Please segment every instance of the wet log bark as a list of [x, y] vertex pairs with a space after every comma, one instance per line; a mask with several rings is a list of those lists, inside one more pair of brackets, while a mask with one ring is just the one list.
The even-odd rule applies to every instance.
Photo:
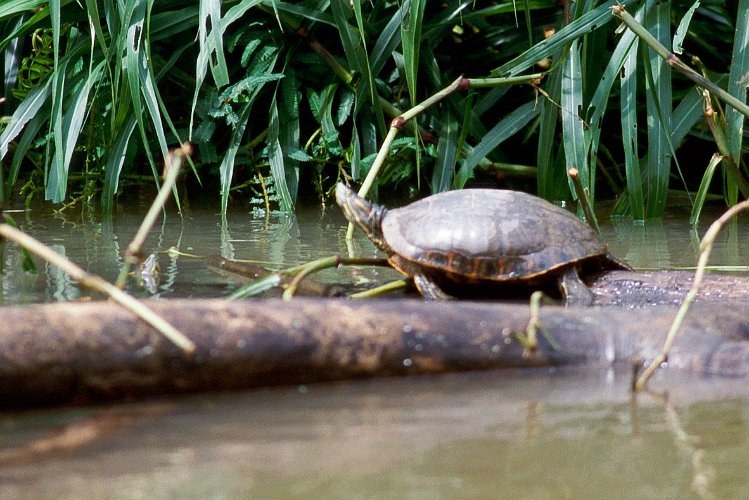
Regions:
[[[100, 302], [0, 308], [0, 404], [2, 408], [109, 400], [158, 394], [247, 388], [280, 384], [297, 384], [367, 377], [411, 375], [456, 371], [589, 363], [607, 366], [631, 362], [637, 357], [650, 360], [658, 351], [677, 309], [669, 305], [638, 309], [610, 307], [578, 308], [542, 306], [540, 319], [546, 334], [540, 336], [537, 352], [528, 354], [518, 339], [529, 323], [529, 308], [523, 304], [453, 302], [425, 304], [419, 300], [384, 300], [361, 302], [333, 299], [231, 301], [217, 300], [150, 300], [148, 304], [197, 344], [197, 354], [189, 358], [145, 324], [112, 303]], [[698, 373], [749, 378], [749, 301], [730, 300], [730, 306], [718, 308], [713, 304], [696, 304], [687, 317], [668, 365]], [[641, 273], [627, 273], [626, 280], [640, 291], [671, 283], [663, 276], [651, 279]], [[595, 289], [613, 287], [624, 278], [613, 273]]]
[[[694, 273], [690, 271], [653, 271], [641, 272], [613, 271], [598, 276], [589, 284], [595, 296], [595, 305], [610, 306], [645, 307], [655, 305], [680, 305], [692, 285]], [[749, 276], [708, 273], [704, 277], [695, 303], [710, 304], [725, 306], [749, 304]]]

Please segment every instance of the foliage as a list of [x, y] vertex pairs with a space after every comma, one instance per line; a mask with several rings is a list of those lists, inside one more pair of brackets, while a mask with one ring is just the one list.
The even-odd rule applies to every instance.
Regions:
[[695, 88], [628, 30], [618, 33], [610, 8], [619, 2], [658, 39], [744, 101], [749, 70], [749, 0], [582, 1], [571, 3], [567, 22], [562, 8], [554, 0], [425, 2], [420, 0], [385, 1], [313, 0], [286, 2], [272, 0], [188, 1], [108, 0], [25, 0], [0, 4], [0, 48], [7, 70], [2, 86], [6, 100], [0, 145], [5, 196], [18, 193], [18, 179], [26, 179], [26, 192], [43, 178], [46, 199], [63, 203], [74, 178], [100, 185], [103, 210], [109, 214], [123, 177], [146, 165], [157, 184], [160, 160], [172, 145], [190, 139], [198, 148], [192, 173], [206, 186], [218, 186], [223, 210], [238, 192], [231, 187], [255, 181], [280, 210], [292, 210], [300, 195], [314, 192], [323, 197], [337, 179], [362, 179], [387, 131], [389, 120], [447, 86], [457, 75], [510, 77], [548, 68], [548, 76], [536, 85], [472, 89], [456, 94], [420, 114], [398, 140], [378, 185], [391, 189], [420, 189], [424, 182], [433, 192], [487, 181], [528, 188], [524, 177], [514, 177], [518, 164], [535, 173], [538, 194], [554, 201], [573, 197], [566, 169], [575, 165], [591, 198], [599, 191], [620, 196], [616, 211], [641, 219], [662, 215], [669, 189], [692, 189], [703, 181], [699, 199], [703, 200], [716, 167], [711, 154], [718, 151], [736, 166], [731, 175], [715, 176], [728, 203], [735, 203], [746, 168], [741, 161], [744, 116], [729, 108], [716, 107], [727, 146], [721, 149], [711, 140], [703, 121], [703, 99]]

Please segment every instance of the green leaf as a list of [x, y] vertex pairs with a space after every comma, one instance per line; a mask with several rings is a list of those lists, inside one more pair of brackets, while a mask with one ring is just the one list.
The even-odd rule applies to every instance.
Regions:
[[401, 23], [401, 41], [404, 59], [405, 75], [412, 108], [418, 104], [417, 87], [417, 77], [418, 73], [420, 45], [422, 41], [421, 32], [426, 2], [423, 0], [408, 0], [409, 6]]
[[432, 176], [432, 193], [437, 193], [446, 191], [451, 187], [454, 171], [458, 148], [457, 140], [458, 138], [458, 123], [452, 114], [446, 109], [442, 114], [442, 124], [437, 149], [437, 157]]
[[587, 34], [608, 24], [614, 18], [610, 8], [616, 5], [627, 6], [636, 0], [610, 0], [576, 19], [549, 38], [538, 43], [510, 61], [491, 71], [492, 76], [504, 77], [518, 75], [535, 64], [565, 47], [572, 41], [580, 38]]
[[21, 133], [28, 122], [36, 117], [42, 108], [46, 105], [50, 104], [51, 99], [52, 79], [48, 79], [43, 85], [32, 89], [13, 114], [9, 123], [0, 136], [0, 159], [4, 158], [8, 151], [9, 144]]
[[[61, 145], [56, 144], [55, 162], [51, 170], [46, 189], [47, 197], [55, 202], [62, 202], [65, 197], [68, 174], [72, 157], [75, 150], [88, 109], [88, 100], [90, 91], [98, 82], [105, 65], [105, 61], [101, 61], [78, 88], [72, 96], [69, 104], [62, 117], [61, 128], [65, 133]], [[56, 150], [62, 148], [59, 156]]]
[[[588, 106], [586, 115], [589, 121], [590, 127], [585, 131], [589, 162], [592, 166], [596, 161], [600, 138], [602, 131], [602, 122], [609, 100], [612, 87], [623, 67], [628, 56], [637, 51], [637, 39], [635, 33], [627, 29], [622, 35], [613, 52], [602, 75]], [[650, 0], [635, 14], [635, 18], [639, 20], [647, 13], [654, 2]], [[636, 68], [636, 59], [631, 59], [630, 62], [632, 71]]]
[[282, 148], [279, 139], [279, 134], [280, 124], [277, 104], [275, 98], [271, 104], [270, 123], [267, 139], [268, 155], [270, 166], [277, 192], [280, 197], [279, 202], [281, 211], [286, 212], [293, 212], [293, 202], [286, 180], [286, 173]]
[[[660, 217], [664, 212], [672, 158], [670, 140], [672, 108], [671, 75], [670, 67], [653, 49], [647, 49], [649, 62], [646, 66], [646, 103], [648, 130], [648, 167], [646, 181], [647, 204], [646, 217]], [[646, 17], [647, 27], [654, 37], [667, 46], [670, 39], [670, 2], [656, 4]]]
[[229, 84], [229, 80], [228, 71], [223, 49], [223, 32], [221, 18], [221, 2], [218, 0], [199, 0], [199, 7], [198, 38], [201, 49], [199, 53], [203, 55], [207, 53], [210, 68], [217, 87], [222, 87]]
[[[561, 88], [561, 101], [562, 137], [566, 161], [566, 170], [573, 167], [578, 170], [581, 182], [584, 188], [589, 191], [589, 196], [592, 204], [594, 198], [592, 173], [588, 167], [585, 148], [584, 129], [584, 124], [580, 114], [582, 107], [582, 74], [580, 58], [580, 49], [577, 41], [573, 41], [571, 45], [567, 56], [563, 62]], [[570, 189], [573, 194], [573, 198], [577, 199], [570, 179]]]
[[244, 134], [249, 118], [253, 103], [252, 100], [241, 106], [237, 121], [232, 130], [228, 146], [219, 168], [221, 184], [221, 213], [225, 217], [228, 204], [228, 197], [231, 186], [232, 176], [233, 178], [234, 161], [237, 152], [242, 142], [242, 138]]
[[103, 213], [107, 216], [111, 216], [113, 207], [114, 197], [117, 193], [118, 189], [118, 183], [127, 153], [129, 142], [135, 129], [137, 122], [136, 115], [131, 113], [124, 124], [119, 128], [115, 139], [112, 146], [107, 154], [105, 168], [105, 177], [101, 196], [102, 208]]
[[[736, 26], [728, 84], [728, 92], [743, 102], [746, 102], [747, 94], [747, 75], [749, 75], [749, 0], [739, 0], [738, 5]], [[742, 142], [745, 119], [741, 113], [731, 106], [726, 106], [726, 119], [727, 137], [730, 154], [738, 165], [741, 158]]]
[[717, 166], [721, 163], [722, 159], [720, 154], [716, 153], [712, 157], [704, 174], [697, 192], [690, 216], [690, 225], [696, 225], [698, 222], [713, 176]]
[[566, 184], [567, 174], [563, 163], [557, 167], [556, 156], [555, 139], [559, 113], [558, 103], [561, 95], [561, 89], [562, 71], [554, 71], [546, 81], [545, 90], [550, 99], [544, 99], [540, 101], [539, 108], [540, 117], [539, 122], [539, 133], [537, 149], [537, 188], [539, 196], [549, 200], [560, 200], [560, 185]]
[[163, 157], [166, 158], [168, 151], [157, 102], [153, 93], [153, 86], [150, 81], [149, 64], [145, 49], [145, 35], [144, 31], [146, 11], [146, 5], [145, 0], [128, 0], [125, 10], [131, 16], [123, 19], [127, 27], [125, 62], [133, 111], [136, 115], [139, 129], [145, 147], [145, 151], [155, 180], [158, 184], [159, 174], [150, 151], [149, 135], [146, 130], [146, 124], [144, 118], [146, 111], [151, 115], [151, 121], [156, 133], [162, 152]]
[[683, 52], [682, 44], [687, 33], [694, 13], [700, 4], [700, 0], [695, 0], [695, 1], [680, 21], [673, 38], [673, 52], [677, 54], [682, 54]]
[[620, 73], [621, 91], [620, 97], [621, 101], [621, 107], [622, 139], [625, 156], [625, 168], [630, 207], [633, 220], [640, 221], [645, 220], [644, 195], [643, 191], [638, 146], [637, 111], [637, 80], [636, 76], [638, 39], [632, 39], [630, 49], [623, 61], [623, 68]]
[[474, 148], [469, 148], [469, 153], [463, 162], [454, 179], [453, 187], [459, 189], [464, 187], [467, 181], [473, 177], [473, 172], [478, 163], [483, 159], [500, 144], [507, 139], [524, 128], [538, 113], [535, 102], [529, 102], [519, 107], [499, 121], [481, 140]]

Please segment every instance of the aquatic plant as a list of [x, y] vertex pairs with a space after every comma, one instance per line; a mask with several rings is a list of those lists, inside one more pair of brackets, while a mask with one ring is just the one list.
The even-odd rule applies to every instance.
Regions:
[[[441, 104], [424, 111], [400, 133], [398, 161], [387, 164], [376, 185], [436, 192], [480, 181], [533, 189], [527, 179], [533, 175], [539, 195], [557, 201], [575, 197], [568, 169], [574, 166], [591, 201], [599, 191], [619, 197], [615, 212], [642, 219], [661, 215], [670, 189], [693, 191], [700, 184], [697, 208], [715, 188], [712, 175], [720, 165], [726, 173], [717, 189], [729, 204], [736, 203], [747, 172], [741, 161], [744, 116], [711, 100], [718, 126], [705, 133], [704, 95], [630, 29], [619, 30], [611, 8], [620, 4], [657, 40], [744, 102], [749, 64], [749, 1], [579, 1], [567, 11], [551, 0], [526, 0], [506, 3], [447, 0], [436, 4], [418, 0], [364, 2], [343, 0], [284, 2], [267, 0], [189, 1], [26, 0], [0, 4], [0, 50], [7, 70], [1, 85], [6, 101], [1, 108], [0, 158], [3, 162], [2, 194], [12, 195], [20, 178], [43, 177], [45, 198], [58, 204], [66, 199], [73, 179], [96, 180], [105, 214], [125, 179], [146, 165], [158, 185], [158, 166], [171, 145], [192, 140], [198, 153], [191, 173], [205, 186], [216, 186], [225, 211], [234, 186], [260, 175], [273, 180], [279, 210], [292, 210], [302, 190], [324, 196], [342, 176], [361, 180], [388, 132], [388, 121], [443, 89], [457, 77], [510, 77], [545, 70], [545, 79], [526, 85], [478, 88], [448, 96]], [[692, 160], [706, 150], [704, 164], [679, 161], [681, 150]], [[723, 162], [709, 160], [715, 150]]]

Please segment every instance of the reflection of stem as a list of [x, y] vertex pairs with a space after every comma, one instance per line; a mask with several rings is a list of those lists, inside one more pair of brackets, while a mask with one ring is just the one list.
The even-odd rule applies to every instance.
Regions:
[[720, 217], [711, 225], [700, 243], [700, 254], [697, 267], [692, 285], [676, 315], [665, 341], [661, 352], [646, 369], [637, 381], [635, 390], [639, 391], [643, 389], [658, 367], [667, 360], [668, 354], [677, 336], [679, 328], [696, 296], [704, 274], [712, 247], [717, 236], [729, 219], [743, 210], [749, 209], [749, 199], [733, 206]]
[[[691, 488], [701, 498], [713, 498], [714, 496], [710, 489], [712, 480], [714, 476], [714, 470], [703, 462], [705, 451], [700, 445], [698, 438], [690, 434], [685, 430], [680, 417], [676, 409], [670, 402], [667, 394], [658, 394], [647, 391], [648, 394], [662, 404], [665, 412], [666, 422], [670, 430], [673, 435], [675, 444], [680, 451], [689, 458], [692, 469]], [[633, 400], [636, 409], [636, 399]], [[632, 397], [636, 398], [636, 394]]]
[[109, 296], [112, 300], [121, 305], [148, 323], [188, 354], [192, 354], [195, 350], [195, 345], [188, 338], [142, 303], [115, 286], [96, 275], [89, 274], [78, 266], [32, 237], [8, 224], [0, 224], [0, 236], [15, 242], [46, 261], [57, 267], [77, 281], [80, 285], [97, 291]]
[[642, 40], [646, 43], [665, 60], [667, 64], [678, 71], [701, 87], [705, 88], [725, 102], [747, 117], [749, 117], [749, 106], [734, 96], [730, 94], [708, 79], [701, 75], [696, 71], [681, 61], [676, 55], [671, 52], [663, 45], [648, 31], [640, 24], [625, 10], [623, 6], [618, 5], [611, 8], [614, 15], [626, 25]]
[[117, 287], [124, 288], [131, 266], [136, 265], [140, 262], [139, 252], [158, 215], [163, 208], [176, 182], [183, 159], [192, 154], [192, 145], [186, 141], [178, 148], [171, 150], [165, 164], [164, 181], [159, 191], [136, 234], [124, 253], [124, 261], [123, 266], [116, 282]]

